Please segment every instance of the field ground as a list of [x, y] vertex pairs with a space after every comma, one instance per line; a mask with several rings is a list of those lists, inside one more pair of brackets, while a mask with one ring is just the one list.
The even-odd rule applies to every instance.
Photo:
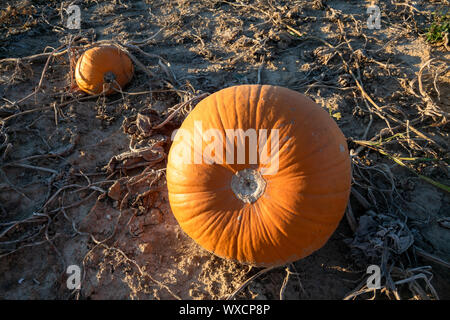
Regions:
[[[318, 0], [310, 1], [125, 1], [73, 1], [81, 7], [81, 30], [67, 30], [64, 10], [71, 2], [12, 0], [0, 7], [0, 206], [0, 299], [224, 299], [233, 294], [236, 299], [316, 299], [371, 298], [375, 293], [365, 287], [367, 265], [380, 264], [383, 274], [383, 289], [376, 292], [376, 299], [450, 298], [450, 252], [449, 143], [450, 79], [448, 37], [430, 45], [425, 38], [435, 14], [447, 6], [449, 1], [379, 1], [381, 29], [369, 29], [367, 25], [369, 1]], [[170, 135], [196, 103], [195, 97], [234, 85], [248, 83], [281, 85], [306, 94], [329, 112], [347, 137], [353, 165], [353, 189], [347, 214], [327, 244], [311, 256], [284, 267], [264, 271], [244, 288], [239, 286], [262, 269], [219, 259], [199, 247], [180, 230], [169, 208], [164, 175], [165, 157], [170, 147]], [[110, 40], [123, 47], [135, 58], [135, 76], [122, 94], [91, 97], [71, 89], [70, 62], [91, 43]], [[79, 265], [83, 272], [81, 290], [67, 290], [67, 266]], [[152, 130], [145, 132], [137, 122], [138, 114], [151, 122]], [[146, 154], [121, 155], [129, 150], [130, 142]], [[175, 115], [161, 129], [153, 128], [171, 115]]]

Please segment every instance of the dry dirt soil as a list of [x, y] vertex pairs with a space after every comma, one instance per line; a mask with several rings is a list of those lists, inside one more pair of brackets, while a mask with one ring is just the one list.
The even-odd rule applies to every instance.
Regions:
[[[424, 36], [434, 17], [432, 13], [447, 7], [449, 1], [378, 1], [381, 16], [380, 29], [368, 29], [370, 1], [317, 0], [313, 1], [195, 1], [191, 0], [163, 1], [92, 0], [78, 1], [11, 0], [0, 4], [0, 299], [224, 299], [233, 294], [235, 299], [337, 299], [350, 298], [403, 299], [450, 298], [450, 254], [449, 141], [450, 83], [448, 39], [431, 45]], [[198, 101], [197, 96], [234, 85], [251, 83], [281, 85], [306, 94], [329, 112], [347, 137], [353, 165], [353, 191], [346, 216], [326, 245], [308, 257], [286, 266], [267, 270], [217, 258], [197, 245], [179, 228], [168, 203], [164, 169], [172, 133]], [[88, 45], [112, 40], [134, 56], [135, 76], [121, 94], [89, 97], [75, 89], [71, 80], [72, 62]], [[372, 263], [382, 267], [382, 290], [366, 290], [367, 268]], [[81, 8], [81, 30], [68, 30], [66, 8], [73, 3]], [[81, 267], [81, 289], [67, 289], [67, 267], [71, 265]], [[154, 129], [170, 115], [174, 115], [163, 127]], [[242, 287], [246, 280], [260, 272], [259, 276]], [[139, 149], [139, 153], [127, 153], [131, 148]]]

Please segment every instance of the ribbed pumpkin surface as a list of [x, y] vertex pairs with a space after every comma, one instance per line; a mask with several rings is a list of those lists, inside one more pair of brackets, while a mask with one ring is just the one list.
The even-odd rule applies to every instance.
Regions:
[[[300, 93], [281, 87], [265, 85], [240, 85], [220, 90], [201, 101], [187, 117], [180, 128], [192, 133], [192, 140], [180, 140], [180, 132], [177, 133], [168, 156], [167, 178], [170, 206], [181, 227], [190, 237], [207, 250], [221, 257], [261, 266], [280, 265], [303, 258], [323, 246], [335, 230], [345, 211], [350, 191], [351, 175], [350, 161], [345, 137], [328, 113], [311, 100]], [[264, 171], [271, 164], [250, 164], [248, 155], [243, 164], [229, 163], [196, 164], [187, 162], [183, 155], [189, 152], [194, 158], [194, 124], [201, 120], [202, 132], [216, 128], [226, 136], [226, 129], [258, 130], [267, 128], [269, 136], [272, 129], [279, 129], [278, 171], [261, 175], [266, 184], [263, 192], [255, 202], [247, 203], [238, 198], [231, 186], [233, 175], [245, 169]], [[209, 139], [205, 138], [201, 148], [203, 153], [208, 146]], [[247, 155], [251, 146], [247, 143], [246, 148]], [[222, 149], [226, 150], [226, 138]]]
[[[131, 60], [125, 52], [114, 46], [98, 46], [85, 51], [80, 57], [77, 62], [75, 72], [75, 79], [77, 84], [80, 89], [92, 95], [99, 94], [103, 91], [104, 84], [106, 83], [105, 76], [109, 73], [113, 74], [116, 82], [118, 82], [109, 84], [114, 88], [119, 89], [118, 85], [122, 88], [132, 79], [134, 68]], [[112, 88], [104, 94], [110, 94], [116, 92]]]

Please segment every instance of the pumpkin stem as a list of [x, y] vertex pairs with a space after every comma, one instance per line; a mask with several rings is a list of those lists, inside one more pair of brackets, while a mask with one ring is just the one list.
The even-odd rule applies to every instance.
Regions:
[[245, 169], [235, 173], [232, 178], [231, 183], [231, 187], [233, 191], [240, 200], [246, 203], [253, 203], [265, 192], [266, 182], [259, 171], [254, 169]]
[[105, 73], [104, 74], [103, 78], [105, 83], [113, 83], [116, 79], [116, 77], [114, 73], [110, 71], [109, 71]]

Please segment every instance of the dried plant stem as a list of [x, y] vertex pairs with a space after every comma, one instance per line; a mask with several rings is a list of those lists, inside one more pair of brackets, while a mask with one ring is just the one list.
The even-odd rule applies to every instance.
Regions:
[[356, 232], [358, 225], [354, 216], [353, 211], [350, 202], [350, 200], [347, 205], [346, 216], [348, 222], [350, 227], [353, 232]]
[[152, 128], [155, 129], [159, 129], [161, 128], [173, 119], [178, 112], [189, 104], [193, 102], [204, 98], [210, 94], [207, 93], [205, 93], [198, 96], [192, 98], [185, 102], [180, 103], [174, 107], [177, 108], [162, 122], [154, 127]]
[[439, 258], [423, 250], [416, 246], [414, 246], [415, 252], [420, 256], [431, 261], [441, 265], [445, 267], [450, 268], [450, 263]]
[[46, 72], [49, 66], [50, 62], [54, 57], [54, 56], [58, 51], [64, 47], [64, 44], [56, 49], [51, 53], [50, 54], [47, 59], [42, 72], [41, 75], [39, 82], [37, 86], [32, 93], [31, 93], [18, 101], [14, 102], [15, 106], [17, 104], [19, 104], [27, 100], [38, 93], [39, 90], [41, 89]]
[[[285, 25], [289, 30], [293, 32], [300, 37], [305, 40], [310, 39], [322, 42], [331, 49], [335, 50], [341, 58], [343, 64], [355, 82], [363, 97], [374, 107], [377, 112], [375, 113], [382, 118], [384, 117], [388, 118], [396, 123], [406, 127], [406, 125], [404, 122], [385, 112], [370, 96], [365, 90], [360, 82], [348, 64], [341, 51], [327, 41], [323, 39], [313, 36], [309, 36], [305, 37], [299, 32], [293, 28], [287, 25]], [[411, 125], [408, 127], [416, 134], [420, 137], [437, 146], [442, 150], [446, 150], [434, 141], [418, 130]], [[351, 51], [353, 51], [347, 39], [346, 41]]]
[[[0, 119], [0, 123], [5, 123], [8, 121], [21, 116], [32, 113], [42, 111], [52, 110], [55, 106], [47, 106], [45, 107], [41, 107], [23, 111], [4, 118]], [[98, 97], [102, 95], [102, 93], [100, 94], [87, 96], [75, 99], [61, 103], [56, 107], [60, 108], [66, 106], [75, 102], [84, 101]]]
[[182, 300], [179, 296], [174, 293], [168, 286], [161, 282], [155, 279], [148, 273], [142, 270], [142, 269], [139, 265], [135, 260], [129, 258], [121, 249], [114, 247], [110, 247], [101, 242], [97, 241], [92, 235], [91, 237], [95, 243], [104, 248], [110, 251], [114, 251], [119, 253], [127, 262], [134, 265], [138, 270], [141, 276], [149, 278], [150, 280], [158, 285], [162, 288], [166, 289], [174, 298], [178, 300]]
[[280, 300], [284, 300], [284, 295], [289, 279], [289, 277], [291, 273], [288, 266], [285, 270], [286, 271], [286, 275], [284, 279], [281, 287], [280, 290], [279, 296]]
[[65, 49], [60, 51], [54, 52], [46, 52], [29, 56], [17, 58], [5, 58], [0, 60], [0, 63], [9, 62], [16, 62], [14, 63], [25, 61], [31, 62], [37, 60], [45, 58], [47, 58], [50, 56], [58, 57], [67, 53], [67, 48]]
[[351, 193], [358, 201], [364, 208], [366, 210], [370, 209], [371, 207], [370, 203], [354, 188], [352, 188], [351, 191]]
[[252, 281], [264, 274], [278, 267], [268, 267], [261, 270], [254, 275], [248, 279], [243, 283], [230, 295], [225, 299], [228, 300], [233, 300], [237, 294], [250, 284]]
[[5, 166], [11, 166], [25, 168], [41, 171], [48, 172], [48, 173], [57, 174], [58, 172], [58, 171], [51, 169], [42, 167], [34, 166], [26, 164], [14, 162], [13, 163], [9, 163], [4, 165]]

